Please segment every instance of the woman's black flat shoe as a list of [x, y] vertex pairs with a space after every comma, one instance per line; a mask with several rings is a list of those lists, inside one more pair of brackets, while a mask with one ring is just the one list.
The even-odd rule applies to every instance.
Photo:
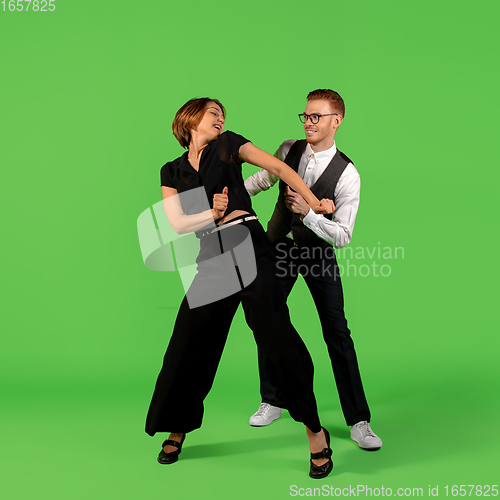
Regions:
[[[186, 437], [186, 433], [184, 433], [182, 439], [180, 443], [176, 441], [167, 439], [162, 444], [162, 448], [157, 459], [160, 464], [170, 464], [175, 463], [178, 459], [179, 454], [181, 453], [182, 445]], [[163, 449], [166, 445], [176, 446], [178, 449], [170, 453], [166, 453]]]
[[324, 432], [327, 444], [327, 448], [323, 448], [322, 452], [316, 453], [311, 453], [311, 459], [314, 459], [327, 458], [328, 460], [326, 463], [320, 466], [315, 465], [311, 460], [310, 463], [310, 468], [309, 477], [316, 479], [320, 479], [326, 477], [333, 470], [334, 466], [333, 462], [331, 459], [333, 452], [330, 446], [330, 436], [327, 430], [322, 427]]

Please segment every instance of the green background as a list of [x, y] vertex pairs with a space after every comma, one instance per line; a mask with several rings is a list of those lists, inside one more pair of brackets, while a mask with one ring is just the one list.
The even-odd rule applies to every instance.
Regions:
[[[495, 143], [498, 135], [498, 8], [496, 2], [367, 2], [205, 2], [57, 1], [55, 12], [0, 12], [2, 219], [2, 348], [1, 361], [2, 497], [18, 499], [207, 498], [289, 498], [290, 487], [359, 486], [396, 488], [440, 486], [439, 497], [447, 484], [498, 484], [499, 406], [496, 199], [499, 175]], [[298, 283], [289, 300], [293, 321], [315, 359], [315, 387], [322, 422], [333, 435], [335, 470], [325, 481], [308, 478], [308, 448], [304, 429], [287, 415], [267, 428], [250, 428], [247, 420], [259, 404], [255, 344], [239, 310], [206, 407], [204, 426], [188, 436], [180, 461], [171, 467], [158, 466], [155, 459], [164, 436], [148, 437], [143, 430], [147, 407], [183, 292], [177, 274], [153, 272], [143, 266], [135, 223], [140, 213], [161, 199], [159, 168], [182, 153], [169, 128], [175, 111], [190, 97], [218, 97], [228, 109], [226, 126], [272, 153], [284, 139], [304, 137], [297, 115], [304, 110], [306, 93], [317, 88], [334, 88], [346, 100], [346, 117], [336, 137], [337, 146], [352, 158], [362, 177], [362, 199], [351, 248], [404, 247], [404, 259], [355, 258], [354, 265], [391, 265], [391, 276], [344, 277], [346, 309], [372, 414], [372, 426], [385, 442], [380, 452], [363, 452], [348, 437], [314, 305], [302, 281]], [[265, 224], [276, 199], [276, 190], [257, 196], [254, 206]], [[245, 175], [257, 170], [246, 164]]]

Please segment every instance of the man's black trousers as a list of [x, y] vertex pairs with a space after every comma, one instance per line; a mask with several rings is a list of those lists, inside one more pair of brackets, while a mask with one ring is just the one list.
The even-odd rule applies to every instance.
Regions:
[[[344, 313], [344, 303], [342, 286], [337, 263], [332, 246], [326, 249], [320, 247], [312, 248], [300, 248], [294, 245], [292, 240], [286, 238], [275, 243], [274, 248], [276, 260], [276, 274], [280, 277], [286, 298], [290, 293], [300, 273], [302, 275], [311, 293], [320, 319], [324, 339], [327, 345], [343, 413], [347, 424], [352, 425], [363, 420], [370, 421], [370, 413], [363, 389], [354, 346]], [[287, 409], [286, 397], [278, 391], [269, 378], [259, 350], [260, 389], [262, 401]]]

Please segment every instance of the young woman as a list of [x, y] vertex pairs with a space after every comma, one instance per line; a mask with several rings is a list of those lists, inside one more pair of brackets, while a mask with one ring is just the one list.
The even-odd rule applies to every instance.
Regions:
[[[194, 232], [200, 239], [200, 253], [197, 259], [198, 272], [180, 307], [173, 332], [156, 385], [146, 421], [146, 432], [152, 436], [157, 432], [170, 432], [170, 436], [163, 444], [157, 460], [164, 465], [176, 462], [187, 433], [200, 427], [203, 415], [203, 401], [211, 388], [232, 320], [240, 302], [243, 307], [246, 320], [252, 330], [270, 376], [283, 395], [292, 418], [305, 424], [311, 453], [310, 476], [317, 479], [327, 476], [333, 468], [328, 432], [321, 426], [313, 390], [313, 365], [307, 349], [291, 323], [280, 281], [275, 274], [273, 249], [251, 206], [250, 198], [244, 186], [241, 170], [242, 161], [270, 171], [302, 195], [316, 213], [331, 213], [335, 209], [331, 200], [318, 201], [299, 176], [285, 164], [255, 146], [240, 135], [224, 130], [225, 108], [216, 98], [191, 99], [179, 109], [173, 122], [174, 135], [187, 152], [161, 168], [161, 181], [166, 215], [174, 230], [180, 233]], [[235, 228], [245, 228], [253, 245], [256, 273], [255, 278], [237, 292], [209, 303], [201, 301], [194, 306], [188, 300], [191, 290], [210, 292], [214, 276], [213, 256], [220, 253], [223, 239], [225, 252], [236, 249], [242, 238], [226, 236], [240, 233]], [[211, 209], [201, 210], [196, 202], [191, 206], [183, 202], [182, 196], [202, 187], [212, 204]], [[243, 284], [240, 271], [236, 270], [239, 280]], [[239, 262], [235, 269], [245, 267]]]

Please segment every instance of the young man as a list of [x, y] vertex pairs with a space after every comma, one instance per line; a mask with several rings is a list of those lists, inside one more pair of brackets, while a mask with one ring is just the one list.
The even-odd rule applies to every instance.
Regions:
[[[295, 170], [318, 198], [334, 198], [335, 207], [333, 216], [316, 215], [302, 197], [280, 181], [280, 192], [274, 212], [268, 226], [267, 234], [275, 246], [276, 268], [287, 298], [299, 274], [302, 275], [311, 293], [318, 312], [329, 354], [343, 412], [347, 425], [351, 426], [351, 437], [361, 448], [374, 450], [382, 447], [382, 440], [370, 429], [370, 413], [360, 377], [354, 345], [351, 338], [344, 312], [342, 285], [333, 248], [342, 248], [350, 242], [359, 204], [360, 188], [360, 177], [352, 162], [336, 148], [334, 136], [345, 115], [344, 102], [338, 93], [328, 89], [319, 89], [308, 93], [305, 111], [298, 116], [304, 124], [306, 139], [285, 141], [279, 148], [275, 155]], [[250, 417], [250, 426], [264, 426], [281, 417], [281, 408], [286, 408], [286, 403], [269, 380], [259, 354], [259, 368], [262, 402], [257, 412]], [[268, 189], [280, 179], [263, 170], [245, 180], [245, 187], [251, 196]]]

